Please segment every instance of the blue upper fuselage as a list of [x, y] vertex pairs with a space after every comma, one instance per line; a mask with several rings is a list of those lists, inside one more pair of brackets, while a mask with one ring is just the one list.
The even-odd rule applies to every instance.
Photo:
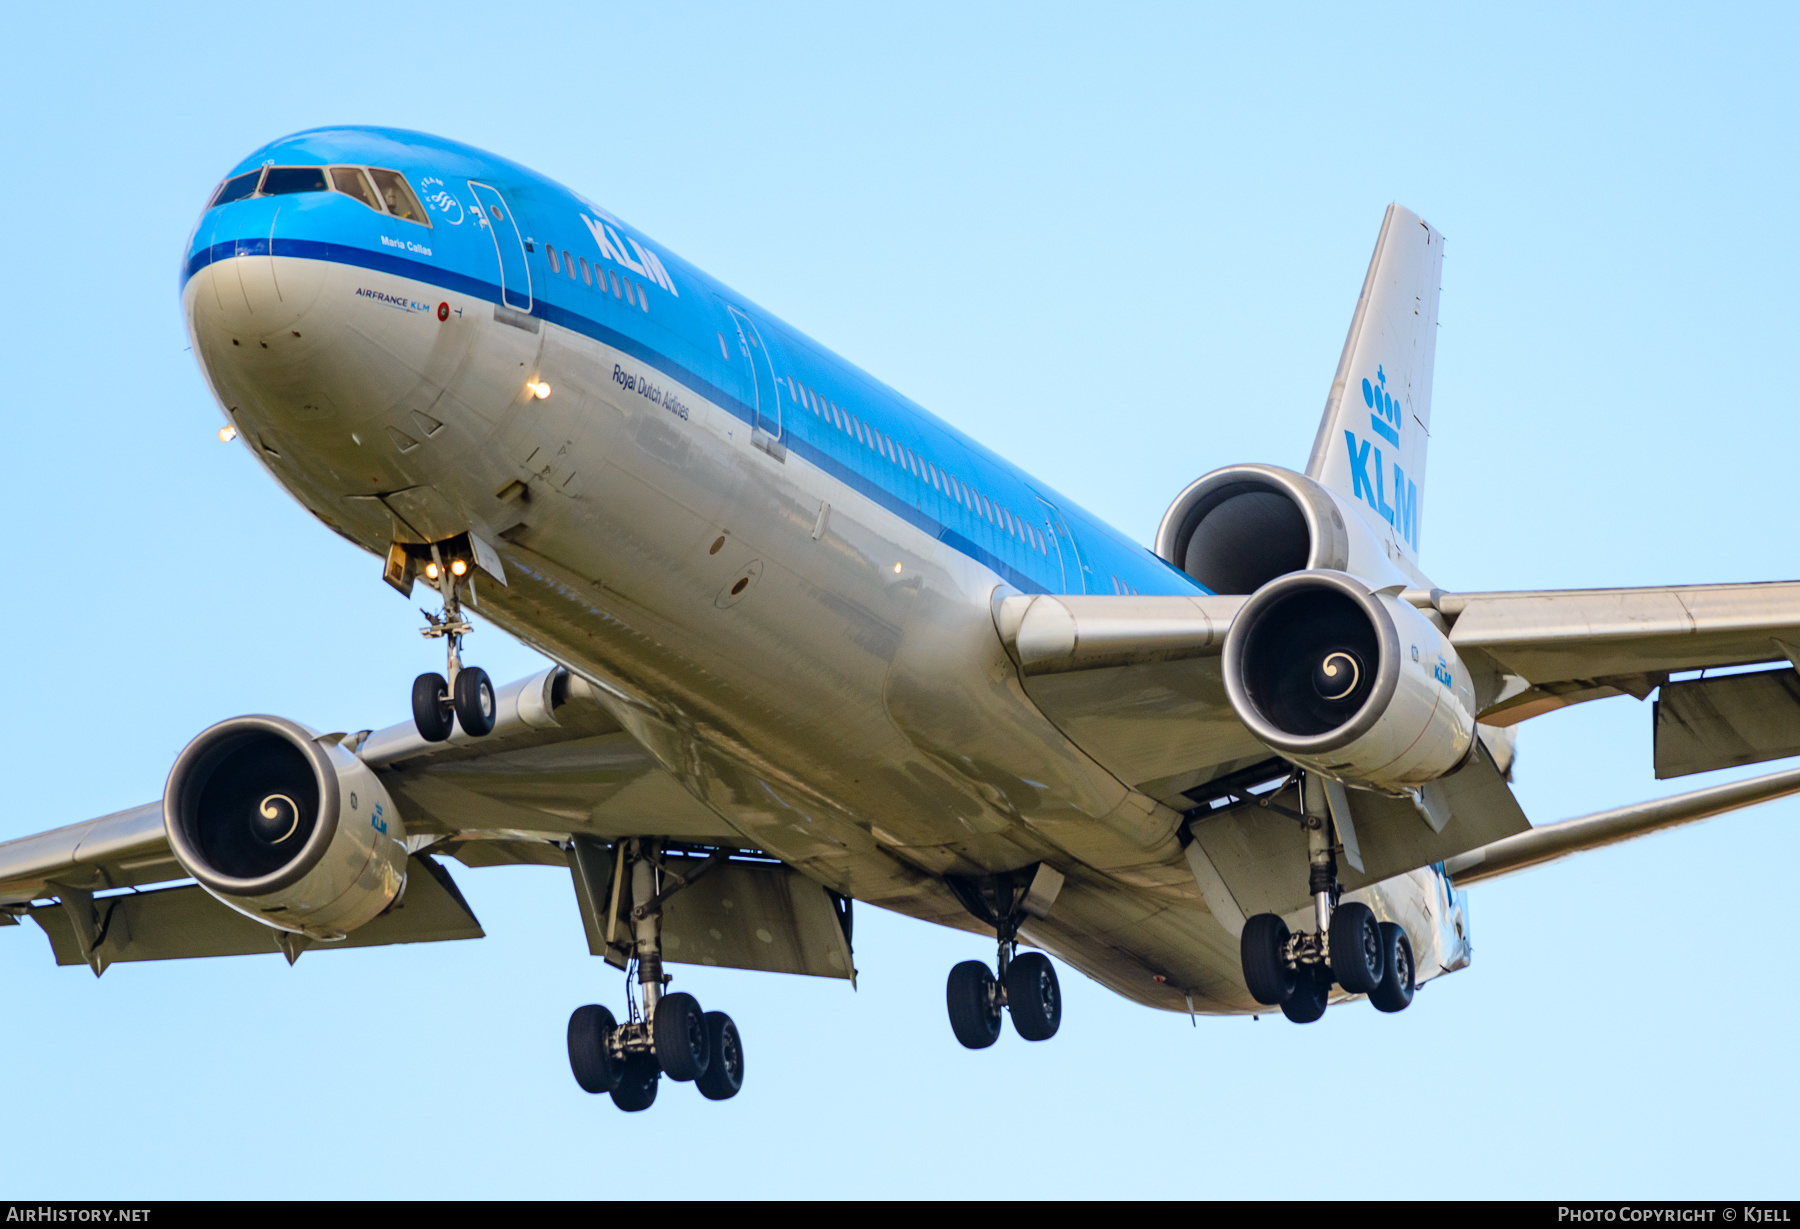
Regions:
[[[274, 255], [324, 260], [387, 272], [534, 316], [608, 344], [700, 395], [1024, 591], [1169, 594], [1205, 592], [1196, 582], [856, 367], [833, 354], [574, 192], [506, 159], [422, 133], [341, 126], [294, 134], [255, 151], [234, 169], [198, 222], [183, 263], [182, 284], [208, 263], [238, 255]], [[255, 178], [264, 166], [311, 170]]]

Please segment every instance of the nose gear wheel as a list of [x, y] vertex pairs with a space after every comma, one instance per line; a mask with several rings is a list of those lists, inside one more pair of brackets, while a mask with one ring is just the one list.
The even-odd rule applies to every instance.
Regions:
[[425, 638], [446, 640], [447, 676], [430, 673], [419, 675], [413, 684], [412, 705], [415, 727], [427, 742], [444, 742], [458, 725], [468, 736], [479, 737], [492, 732], [498, 715], [493, 684], [483, 669], [463, 666], [461, 659], [462, 638], [475, 629], [462, 615], [459, 570], [467, 574], [468, 562], [459, 559], [446, 567], [438, 545], [430, 547], [436, 586], [443, 600], [443, 609], [438, 615], [421, 609], [428, 625], [420, 631]]

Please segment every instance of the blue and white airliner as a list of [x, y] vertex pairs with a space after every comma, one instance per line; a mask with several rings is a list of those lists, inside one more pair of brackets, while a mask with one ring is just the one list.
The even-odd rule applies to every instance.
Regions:
[[[472, 938], [483, 933], [444, 863], [552, 865], [571, 877], [589, 950], [637, 977], [629, 1002], [576, 1008], [567, 1037], [575, 1080], [630, 1111], [648, 1108], [664, 1075], [722, 1100], [743, 1086], [745, 1045], [729, 1016], [672, 987], [672, 965], [709, 964], [854, 980], [854, 901], [994, 937], [997, 957], [948, 971], [949, 1024], [966, 1047], [1058, 1032], [1060, 961], [1145, 1006], [1199, 1015], [1278, 1011], [1305, 1024], [1334, 1004], [1405, 1010], [1419, 985], [1470, 963], [1468, 883], [1800, 790], [1800, 768], [1534, 828], [1510, 790], [1515, 724], [1568, 703], [1655, 694], [1654, 770], [1663, 778], [1800, 754], [1800, 583], [1514, 593], [1445, 593], [1418, 568], [1443, 236], [1405, 208], [1389, 207], [1304, 469], [1240, 463], [1204, 475], [1176, 495], [1150, 547], [1137, 543], [581, 195], [498, 156], [416, 132], [340, 126], [274, 140], [229, 170], [204, 206], [181, 260], [180, 301], [195, 353], [233, 440], [326, 526], [371, 553], [370, 579], [429, 599], [424, 635], [441, 644], [445, 669], [416, 680], [408, 719], [384, 729], [322, 732], [271, 714], [223, 719], [186, 746], [155, 803], [0, 845], [0, 922], [35, 920], [64, 965], [260, 953]], [[476, 618], [539, 650], [555, 666], [502, 687], [464, 658]]]

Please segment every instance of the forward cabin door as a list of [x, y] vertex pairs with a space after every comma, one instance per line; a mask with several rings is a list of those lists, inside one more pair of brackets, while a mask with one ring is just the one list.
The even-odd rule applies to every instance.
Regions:
[[479, 205], [475, 215], [480, 224], [488, 231], [496, 253], [503, 306], [522, 312], [530, 313], [533, 301], [529, 264], [522, 235], [510, 205], [496, 188], [470, 180], [469, 186]]
[[726, 305], [737, 331], [741, 352], [749, 363], [754, 377], [755, 406], [753, 413], [753, 427], [765, 433], [773, 441], [780, 441], [782, 430], [782, 412], [779, 387], [772, 359], [753, 322], [737, 308]]
[[1039, 495], [1046, 535], [1054, 545], [1055, 554], [1062, 567], [1063, 583], [1062, 593], [1081, 594], [1087, 592], [1086, 574], [1075, 539], [1069, 532], [1057, 508]]

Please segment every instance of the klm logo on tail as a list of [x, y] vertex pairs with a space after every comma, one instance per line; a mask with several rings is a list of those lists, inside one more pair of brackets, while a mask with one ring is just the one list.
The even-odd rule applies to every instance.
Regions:
[[[1417, 551], [1418, 547], [1418, 493], [1416, 483], [1407, 479], [1396, 457], [1391, 461], [1391, 486], [1393, 502], [1389, 502], [1388, 463], [1374, 441], [1362, 439], [1351, 429], [1345, 428], [1344, 433], [1349, 459], [1354, 497], [1365, 501]], [[1404, 423], [1401, 406], [1387, 390], [1384, 368], [1378, 365], [1376, 382], [1362, 380], [1362, 394], [1370, 412], [1369, 423], [1374, 433], [1398, 452]]]
[[1362, 391], [1365, 402], [1372, 410], [1370, 420], [1372, 429], [1397, 449], [1400, 444], [1400, 432], [1402, 425], [1400, 408], [1387, 391], [1384, 368], [1378, 365], [1377, 374], [1378, 384], [1374, 385], [1366, 378], [1362, 381]]

